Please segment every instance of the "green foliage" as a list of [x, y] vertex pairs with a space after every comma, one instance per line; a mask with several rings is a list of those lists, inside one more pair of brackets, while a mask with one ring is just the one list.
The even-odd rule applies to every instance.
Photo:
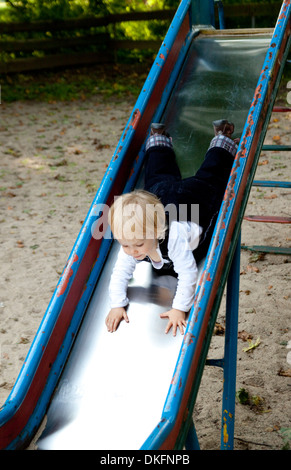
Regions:
[[107, 14], [116, 13], [123, 13], [133, 11], [148, 11], [152, 9], [174, 8], [178, 6], [179, 1], [175, 0], [127, 0], [123, 1], [119, 0], [5, 0], [7, 7], [6, 13], [11, 20], [24, 21], [30, 21], [52, 19], [63, 19], [85, 15], [87, 16], [94, 15], [102, 16]]
[[270, 3], [275, 3], [279, 0], [223, 0], [223, 5], [229, 5], [238, 4], [243, 5], [252, 4], [267, 3], [272, 4]]
[[97, 96], [103, 99], [111, 98], [132, 100], [136, 99], [146, 78], [151, 62], [144, 62], [141, 64], [136, 63], [132, 65], [120, 66], [94, 66], [86, 68], [62, 70], [58, 71], [48, 71], [44, 73], [22, 74], [16, 74], [3, 76], [1, 80], [1, 92], [2, 102], [5, 103], [16, 101], [43, 101], [47, 102], [64, 101], [84, 100], [93, 96]]
[[74, 1], [66, 0], [6, 0], [9, 15], [12, 21], [29, 21], [53, 19], [64, 19], [76, 16], [79, 16], [85, 13], [84, 5], [81, 5], [87, 3], [80, 0], [72, 0]]
[[[175, 0], [128, 0], [124, 1], [118, 0], [5, 0], [7, 7], [6, 9], [0, 9], [0, 21], [17, 21], [21, 22], [28, 21], [51, 20], [66, 19], [74, 17], [90, 16], [94, 15], [103, 16], [115, 13], [125, 13], [135, 11], [149, 11], [177, 7], [180, 1]], [[110, 32], [115, 38], [142, 39], [163, 39], [168, 26], [168, 21], [145, 21], [143, 22], [126, 22], [109, 27]], [[20, 36], [25, 38], [25, 35]]]
[[279, 431], [283, 439], [284, 444], [283, 449], [284, 450], [290, 450], [291, 442], [291, 428], [281, 428]]
[[[129, 38], [135, 40], [142, 38], [145, 39], [156, 39], [158, 36], [154, 32], [155, 26], [161, 22], [154, 21], [146, 21], [144, 22], [128, 22], [120, 24], [120, 30], [126, 38]], [[164, 0], [148, 0], [147, 2], [141, 3], [140, 0], [132, 0], [131, 2], [127, 2], [128, 4], [123, 7], [123, 13], [127, 12], [136, 11], [150, 11], [151, 9], [155, 10], [159, 9], [163, 9], [164, 4]]]
[[247, 390], [243, 388], [240, 388], [236, 393], [236, 398], [238, 399], [239, 403], [244, 405], [245, 404], [249, 403], [249, 394]]
[[[92, 14], [101, 16], [112, 13], [123, 13], [131, 11], [148, 11], [152, 9], [177, 8], [181, 0], [0, 0], [0, 17], [3, 22], [3, 18], [15, 21], [29, 21], [51, 19], [63, 19], [85, 15], [87, 16]], [[266, 3], [275, 3], [279, 0], [223, 0], [223, 5]], [[5, 3], [7, 7], [4, 13], [3, 4]]]
[[[0, 0], [0, 21], [5, 22], [13, 21], [26, 22], [45, 20], [57, 20], [96, 15], [101, 17], [106, 15], [136, 11], [151, 11], [178, 7], [180, 0]], [[120, 23], [101, 28], [91, 29], [91, 33], [108, 32], [114, 39], [145, 40], [157, 40], [162, 41], [168, 29], [169, 21], [164, 21], [150, 20], [152, 21], [128, 22]], [[20, 32], [9, 35], [2, 35], [2, 40], [19, 40], [67, 38], [87, 34], [89, 31], [69, 31]], [[23, 51], [12, 52], [0, 51], [0, 60], [4, 62], [20, 58], [33, 57], [41, 57], [49, 55], [50, 51], [36, 50], [32, 53]], [[152, 55], [154, 51], [137, 51], [118, 51], [117, 60], [124, 62], [143, 61]], [[227, 18], [226, 28], [251, 27], [251, 17]], [[273, 3], [279, 0], [223, 0], [223, 4], [245, 4], [266, 2]], [[273, 27], [276, 17], [274, 13], [274, 21], [269, 18], [256, 18], [256, 27]], [[68, 50], [63, 48], [58, 52], [65, 53], [77, 52], [83, 49], [74, 48]], [[87, 52], [97, 50], [99, 46], [88, 45]]]

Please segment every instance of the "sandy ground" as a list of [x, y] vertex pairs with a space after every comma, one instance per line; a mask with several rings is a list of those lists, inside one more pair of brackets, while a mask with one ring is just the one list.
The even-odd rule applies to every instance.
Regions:
[[[1, 261], [0, 266], [0, 404], [4, 403], [13, 386], [88, 210], [132, 108], [134, 102], [105, 102], [99, 97], [84, 101], [65, 103], [14, 103], [1, 105], [0, 138], [1, 167], [0, 196]], [[291, 443], [291, 356], [291, 343], [290, 314], [291, 308], [290, 255], [260, 255], [241, 250], [240, 303], [238, 352], [237, 390], [245, 389], [250, 401], [244, 405], [238, 402], [236, 408], [235, 449], [281, 449]], [[220, 444], [222, 369], [206, 367], [194, 413], [196, 427], [202, 449], [218, 449]], [[253, 187], [246, 214], [290, 216], [291, 190], [257, 188]], [[242, 231], [242, 244], [253, 245], [291, 246], [290, 225], [262, 224], [244, 221]], [[262, 152], [256, 178], [291, 181], [290, 152], [271, 152]], [[291, 113], [272, 115], [265, 143], [290, 144]], [[219, 358], [223, 356], [224, 334], [215, 334], [208, 354], [210, 358]], [[217, 321], [224, 332], [224, 301]], [[254, 344], [259, 338], [258, 345], [247, 352], [242, 349], [250, 346], [248, 339]]]

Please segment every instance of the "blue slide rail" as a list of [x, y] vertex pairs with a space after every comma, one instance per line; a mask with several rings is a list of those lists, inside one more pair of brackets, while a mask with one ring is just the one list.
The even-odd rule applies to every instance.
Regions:
[[[239, 275], [238, 248], [240, 248], [240, 227], [269, 121], [284, 65], [290, 46], [290, 1], [284, 1], [282, 6], [257, 85], [236, 156], [203, 271], [202, 280], [197, 291], [171, 385], [160, 422], [144, 444], [143, 449], [182, 449], [189, 433], [192, 437], [192, 447], [198, 448], [197, 438], [192, 420], [192, 413], [212, 333], [207, 334], [207, 327], [212, 332], [223, 290], [233, 257], [235, 263], [231, 280], [235, 305], [228, 306], [234, 315], [238, 315], [238, 283]], [[226, 449], [233, 447], [234, 406], [235, 389], [224, 393], [221, 448]], [[234, 359], [228, 356], [228, 365], [232, 359], [232, 367], [225, 367], [224, 378], [228, 377], [231, 384], [235, 386], [236, 354]], [[236, 319], [233, 320], [230, 328], [236, 328]], [[232, 350], [236, 350], [236, 345], [232, 345]], [[212, 322], [212, 328], [208, 327]]]

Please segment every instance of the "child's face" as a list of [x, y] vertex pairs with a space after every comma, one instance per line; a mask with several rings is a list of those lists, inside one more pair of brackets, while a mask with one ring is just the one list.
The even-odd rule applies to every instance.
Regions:
[[132, 240], [118, 240], [122, 247], [125, 253], [133, 257], [138, 260], [143, 260], [147, 256], [151, 256], [152, 253], [156, 253], [157, 240], [153, 239], [134, 239]]

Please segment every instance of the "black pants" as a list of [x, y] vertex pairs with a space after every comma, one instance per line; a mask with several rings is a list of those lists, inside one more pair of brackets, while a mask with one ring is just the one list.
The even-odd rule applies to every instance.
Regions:
[[[144, 189], [155, 194], [161, 201], [166, 208], [169, 205], [174, 204], [176, 208], [177, 220], [186, 220], [196, 222], [202, 227], [203, 231], [201, 236], [199, 245], [193, 253], [197, 263], [205, 257], [209, 246], [216, 221], [232, 166], [234, 158], [231, 153], [224, 149], [219, 147], [214, 147], [208, 150], [202, 164], [194, 176], [182, 179], [180, 171], [176, 161], [175, 153], [171, 148], [159, 146], [149, 147], [146, 153], [145, 174], [145, 184]], [[191, 218], [193, 214], [192, 205], [199, 205], [199, 220], [194, 220]], [[184, 210], [186, 205], [187, 209], [186, 216]], [[198, 212], [194, 210], [194, 215]], [[183, 210], [181, 214], [181, 206]]]

